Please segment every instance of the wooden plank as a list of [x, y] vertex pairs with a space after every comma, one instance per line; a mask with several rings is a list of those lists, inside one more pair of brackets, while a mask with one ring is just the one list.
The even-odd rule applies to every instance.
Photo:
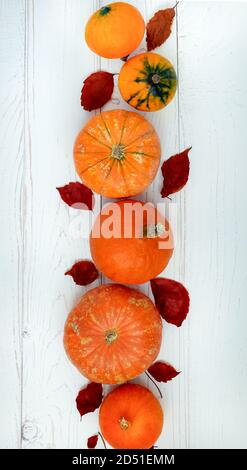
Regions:
[[[162, 199], [160, 193], [162, 185], [162, 177], [160, 169], [155, 179], [146, 192], [135, 198], [151, 202], [155, 205], [160, 204], [161, 208], [169, 217], [177, 239], [175, 253], [173, 258], [165, 272], [167, 277], [183, 280], [182, 278], [184, 259], [184, 222], [184, 194], [176, 196], [171, 203]], [[186, 440], [186, 413], [184, 403], [184, 383], [182, 379], [162, 387], [165, 391], [165, 397], [163, 401], [166, 417], [166, 424], [158, 443], [158, 447], [172, 448], [178, 442], [185, 446]], [[178, 92], [167, 108], [155, 113], [141, 113], [152, 122], [160, 137], [162, 149], [162, 162], [170, 156], [180, 150], [179, 135], [178, 104]], [[176, 366], [180, 369], [181, 359], [180, 351], [183, 334], [174, 327], [164, 323], [164, 338], [159, 358], [171, 361]], [[146, 22], [151, 18], [156, 11], [168, 7], [174, 6], [174, 3], [160, 0], [129, 1], [140, 10]], [[171, 36], [164, 45], [155, 51], [166, 57], [173, 63], [176, 71], [178, 67], [177, 60], [177, 24], [174, 20]], [[116, 83], [112, 101], [107, 104], [103, 109], [120, 108], [131, 110], [135, 110], [123, 101], [117, 87], [117, 76]], [[101, 69], [110, 71], [117, 74], [124, 63], [119, 60], [110, 60], [101, 58]], [[135, 286], [152, 297], [150, 284]], [[143, 374], [139, 382], [147, 385], [156, 393], [158, 393], [147, 378]], [[136, 52], [144, 52], [146, 48], [145, 38]], [[103, 282], [109, 282], [104, 277]], [[101, 7], [105, 3], [101, 0]], [[107, 201], [103, 197], [103, 203]]]
[[[65, 277], [64, 273], [76, 259], [89, 258], [89, 248], [84, 227], [87, 222], [87, 214], [68, 208], [60, 199], [55, 187], [76, 179], [72, 156], [73, 143], [77, 133], [89, 117], [89, 113], [83, 112], [80, 105], [80, 92], [83, 79], [97, 67], [97, 59], [88, 49], [83, 39], [83, 31], [87, 18], [97, 7], [97, 2], [82, 2], [78, 0], [71, 2], [54, 0], [47, 2], [27, 2], [26, 20], [27, 28], [26, 34], [27, 50], [26, 69], [27, 73], [26, 110], [26, 171], [25, 175], [26, 213], [25, 231], [24, 304], [25, 326], [27, 332], [23, 347], [24, 360], [23, 415], [23, 448], [79, 448], [83, 447], [82, 426], [75, 404], [75, 398], [79, 389], [86, 381], [75, 369], [65, 356], [63, 345], [63, 326], [68, 313], [77, 299], [86, 290], [75, 285], [70, 277]], [[90, 433], [90, 424], [86, 425]]]
[[[171, 224], [174, 233], [175, 241], [175, 247], [173, 257], [165, 271], [159, 275], [183, 282], [183, 271], [185, 244], [184, 194], [173, 196], [171, 201], [162, 199], [160, 193], [163, 181], [160, 169], [158, 174], [152, 185], [148, 189], [145, 195], [145, 199], [159, 205], [159, 207], [167, 216]], [[184, 390], [185, 386], [183, 377], [179, 377], [177, 380], [161, 386], [164, 395], [163, 404], [165, 415], [165, 425], [161, 436], [157, 444], [161, 448], [170, 448], [186, 446], [187, 435], [186, 422], [186, 409], [184, 401]], [[166, 108], [158, 112], [146, 115], [151, 121], [156, 129], [161, 139], [162, 153], [162, 162], [180, 150], [179, 127], [179, 86], [174, 99]], [[174, 365], [178, 370], [182, 369], [181, 346], [183, 342], [184, 330], [178, 330], [175, 326], [163, 322], [163, 340], [161, 350], [158, 359], [167, 361]], [[172, 33], [168, 40], [159, 48], [154, 51], [168, 58], [172, 62], [179, 78], [180, 69], [178, 69], [177, 50], [177, 23], [175, 18], [172, 28]], [[154, 1], [146, 1], [146, 15], [147, 21], [157, 10], [169, 7], [173, 7], [175, 3], [152, 0]], [[152, 297], [150, 285], [146, 286], [146, 293]], [[150, 386], [155, 393], [153, 386], [149, 383]]]
[[246, 398], [247, 377], [246, 358], [247, 331], [246, 326], [246, 239], [247, 231], [245, 218], [247, 198], [246, 193], [246, 121], [247, 103], [245, 70], [247, 66], [245, 47], [247, 37], [246, 26], [247, 4], [239, 2], [237, 7], [233, 2], [205, 2], [181, 2], [178, 9], [179, 13], [178, 23], [179, 29], [178, 45], [180, 78], [180, 111], [181, 147], [192, 144], [190, 181], [184, 193], [186, 200], [186, 210], [184, 279], [191, 293], [191, 311], [188, 320], [182, 329], [185, 340], [181, 344], [182, 369], [185, 382], [184, 395], [187, 410], [189, 437], [187, 445], [194, 448], [246, 448], [246, 423], [247, 419]]
[[1, 268], [0, 287], [1, 305], [0, 328], [1, 333], [0, 350], [1, 375], [0, 398], [1, 417], [0, 442], [0, 448], [19, 448], [21, 436], [21, 401], [22, 369], [21, 351], [22, 333], [22, 280], [23, 258], [23, 226], [24, 204], [22, 189], [24, 141], [23, 137], [24, 105], [23, 99], [24, 89], [24, 59], [25, 39], [24, 30], [25, 21], [24, 10], [24, 1], [0, 2], [0, 96], [1, 116], [0, 139], [1, 158], [0, 163], [1, 184], [0, 189], [1, 211], [1, 243], [0, 248]]

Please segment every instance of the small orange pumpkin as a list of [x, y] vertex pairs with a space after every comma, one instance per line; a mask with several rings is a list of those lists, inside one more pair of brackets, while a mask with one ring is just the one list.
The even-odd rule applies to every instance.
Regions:
[[162, 324], [160, 316], [155, 306], [149, 298], [136, 290], [119, 285], [102, 285], [86, 293], [69, 315], [65, 324], [64, 339], [65, 350], [73, 363], [89, 380], [100, 383], [111, 384], [121, 383], [139, 375], [153, 363], [160, 350], [162, 331]]
[[94, 191], [106, 197], [113, 198], [127, 197], [139, 194], [152, 182], [156, 175], [159, 166], [161, 151], [159, 138], [153, 126], [142, 116], [134, 112], [130, 112], [125, 110], [110, 110], [102, 113], [92, 118], [86, 125], [79, 134], [74, 145], [74, 161], [77, 172], [83, 182]]
[[99, 413], [99, 422], [101, 431], [104, 437], [113, 448], [122, 449], [147, 449], [151, 448], [158, 438], [161, 433], [163, 425], [163, 413], [162, 408], [158, 400], [147, 388], [137, 384], [125, 384], [116, 388], [106, 396], [101, 405]]
[[156, 209], [151, 203], [144, 205], [144, 202], [131, 200], [122, 200], [118, 202], [107, 204], [98, 216], [93, 227], [90, 237], [90, 242], [91, 254], [95, 264], [100, 271], [111, 280], [125, 284], [139, 284], [144, 283], [154, 278], [164, 270], [168, 263], [173, 253], [173, 236], [168, 222]]
[[142, 41], [145, 31], [145, 24], [142, 16], [138, 9], [132, 5], [124, 2], [116, 2], [102, 7], [91, 16], [86, 26], [85, 34], [85, 38], [88, 45], [96, 54], [106, 58], [122, 58], [128, 55], [136, 49]]
[[123, 66], [120, 72], [118, 84], [120, 92], [123, 98], [128, 104], [137, 109], [144, 111], [156, 111], [161, 109], [167, 105], [175, 95], [177, 83], [176, 73], [171, 63], [164, 57], [156, 53], [146, 52], [135, 56], [129, 59]]

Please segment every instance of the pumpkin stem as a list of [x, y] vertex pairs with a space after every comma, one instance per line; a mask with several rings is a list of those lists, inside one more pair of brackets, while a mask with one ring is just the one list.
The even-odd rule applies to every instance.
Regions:
[[99, 15], [101, 16], [104, 16], [108, 14], [111, 10], [110, 6], [104, 6], [106, 7], [102, 7], [99, 11]]
[[152, 81], [155, 85], [156, 84], [160, 83], [161, 79], [161, 78], [158, 74], [154, 74], [152, 77]]
[[120, 60], [123, 60], [121, 61], [126, 62], [128, 59], [129, 55], [126, 56], [121, 58]]
[[120, 161], [124, 159], [124, 145], [120, 144], [114, 144], [112, 147], [111, 157], [115, 159]]
[[163, 396], [161, 391], [158, 385], [157, 384], [148, 373], [146, 370], [145, 373], [147, 376], [152, 382], [154, 384], [160, 395], [160, 398], [163, 399]]
[[105, 340], [107, 344], [111, 344], [112, 343], [117, 339], [118, 335], [116, 331], [117, 330], [108, 330], [107, 332], [106, 330], [105, 336]]
[[124, 417], [121, 417], [119, 421], [120, 426], [122, 430], [126, 430], [128, 429], [130, 424], [129, 423]]
[[143, 237], [146, 238], [155, 238], [160, 236], [164, 234], [165, 232], [165, 228], [163, 224], [162, 223], [159, 223], [155, 224], [145, 225], [143, 228]]

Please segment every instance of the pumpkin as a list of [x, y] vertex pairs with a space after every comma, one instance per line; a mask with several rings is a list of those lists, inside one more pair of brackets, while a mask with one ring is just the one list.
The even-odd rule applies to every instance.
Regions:
[[92, 118], [86, 125], [79, 134], [74, 145], [74, 161], [77, 172], [83, 182], [87, 186], [97, 193], [110, 198], [116, 198], [132, 196], [139, 194], [151, 183], [155, 176], [159, 166], [161, 151], [159, 138], [151, 123], [147, 121], [144, 117], [134, 112], [130, 112], [125, 110], [110, 110], [102, 113]]
[[121, 200], [121, 201], [109, 203], [104, 207], [96, 219], [90, 235], [90, 245], [92, 258], [98, 269], [106, 276], [113, 281], [128, 284], [140, 284], [148, 281], [154, 278], [164, 270], [168, 263], [173, 253], [173, 236], [168, 222], [156, 209], [151, 203], [145, 203], [140, 201], [128, 200]]
[[124, 2], [117, 2], [102, 7], [91, 16], [86, 26], [85, 37], [87, 43], [90, 49], [100, 56], [107, 58], [122, 58], [128, 55], [136, 49], [142, 41], [145, 31], [145, 24], [142, 15], [136, 7]]
[[156, 53], [146, 52], [135, 56], [129, 59], [123, 66], [120, 72], [118, 81], [119, 89], [123, 99], [130, 105], [138, 110], [147, 111], [157, 111], [164, 107], [171, 101], [175, 94], [177, 84], [176, 73], [171, 63], [164, 57]]
[[162, 329], [161, 317], [153, 303], [148, 297], [134, 289], [119, 285], [102, 285], [87, 292], [71, 312], [68, 317], [65, 325], [64, 340], [65, 349], [72, 362], [85, 377], [94, 382], [109, 384], [117, 384], [131, 379], [139, 375], [151, 365], [159, 353], [161, 343]]
[[145, 387], [137, 384], [125, 384], [116, 388], [105, 397], [101, 405], [99, 413], [99, 422], [101, 431], [104, 437], [113, 448], [122, 449], [147, 449], [151, 448], [158, 438], [161, 433], [163, 425], [163, 413], [162, 408], [159, 402], [152, 392]]

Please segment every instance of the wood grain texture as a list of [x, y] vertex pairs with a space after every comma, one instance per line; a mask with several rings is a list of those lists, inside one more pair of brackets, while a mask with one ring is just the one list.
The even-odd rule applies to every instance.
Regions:
[[180, 74], [180, 111], [181, 145], [186, 146], [189, 142], [194, 146], [191, 155], [191, 179], [186, 189], [185, 266], [185, 281], [191, 293], [191, 312], [183, 331], [187, 331], [184, 344], [187, 360], [182, 362], [186, 381], [186, 388], [188, 415], [189, 447], [246, 447], [246, 426], [247, 418], [246, 395], [247, 377], [246, 358], [247, 332], [246, 328], [247, 286], [246, 251], [245, 245], [247, 228], [245, 217], [247, 198], [244, 180], [246, 172], [245, 126], [247, 107], [246, 80], [247, 58], [245, 53], [247, 4], [231, 2], [187, 2], [180, 5], [178, 19], [179, 34], [178, 39], [178, 51]]
[[64, 272], [73, 264], [76, 259], [89, 258], [88, 240], [77, 233], [85, 223], [87, 214], [68, 208], [60, 199], [55, 187], [76, 179], [72, 156], [73, 144], [77, 133], [90, 116], [80, 108], [80, 91], [84, 77], [96, 68], [97, 57], [88, 54], [83, 37], [83, 31], [87, 16], [98, 6], [90, 2], [85, 15], [84, 3], [80, 1], [69, 2], [65, 1], [37, 2], [27, 2], [26, 17], [26, 40], [27, 44], [26, 57], [26, 152], [25, 185], [26, 199], [24, 289], [24, 323], [28, 332], [23, 345], [24, 374], [23, 379], [23, 448], [82, 447], [81, 425], [75, 405], [75, 398], [78, 390], [86, 381], [71, 365], [67, 359], [63, 347], [63, 328], [66, 317], [78, 297], [84, 292], [84, 288], [76, 287], [71, 278], [64, 276]]
[[[99, 58], [88, 49], [83, 36], [84, 27], [90, 14], [104, 4], [103, 0], [46, 0], [0, 1], [1, 124], [0, 135], [1, 205], [2, 229], [0, 286], [2, 297], [0, 356], [3, 380], [0, 385], [0, 404], [1, 412], [0, 447], [45, 448], [85, 448], [87, 437], [97, 432], [97, 412], [80, 418], [74, 403], [78, 389], [87, 382], [69, 362], [65, 355], [62, 342], [64, 322], [69, 311], [85, 289], [77, 286], [63, 273], [78, 259], [90, 257], [87, 237], [90, 225], [89, 215], [65, 206], [55, 188], [76, 179], [72, 157], [73, 143], [77, 133], [93, 113], [84, 112], [80, 106], [80, 92], [83, 80], [93, 71], [102, 69], [118, 73], [123, 62]], [[221, 2], [179, 2], [171, 37], [158, 51], [173, 63], [179, 78], [178, 93], [169, 106], [160, 112], [147, 114], [160, 136], [162, 147], [162, 160], [191, 145], [191, 178], [186, 188], [165, 203], [165, 210], [173, 226], [176, 242], [175, 254], [164, 275], [185, 283], [191, 293], [191, 309], [189, 317], [180, 329], [164, 323], [164, 339], [160, 356], [182, 371], [178, 378], [164, 386], [165, 428], [158, 442], [159, 448], [246, 447], [247, 408], [245, 399], [247, 382], [246, 353], [247, 336], [246, 311], [246, 264], [245, 243], [247, 232], [245, 217], [247, 199], [244, 180], [247, 168], [245, 153], [245, 127], [247, 106], [246, 83], [247, 59], [245, 55], [247, 3]], [[158, 10], [176, 3], [159, 0], [130, 0], [147, 20]], [[156, 203], [164, 202], [160, 196], [162, 180], [160, 172], [152, 185], [140, 198]], [[112, 100], [103, 109], [119, 108], [132, 109], [121, 100], [116, 86]], [[105, 202], [97, 195], [93, 218]], [[138, 381], [146, 384], [156, 393], [151, 383], [143, 375]], [[138, 288], [151, 295], [150, 288], [147, 284]], [[145, 49], [145, 40], [138, 50]], [[110, 282], [102, 277], [100, 282]]]
[[0, 285], [1, 306], [0, 325], [1, 336], [0, 343], [0, 354], [1, 374], [0, 397], [1, 420], [0, 433], [0, 448], [16, 448], [20, 447], [22, 411], [21, 403], [22, 395], [22, 356], [21, 351], [22, 335], [23, 295], [22, 283], [23, 261], [23, 198], [22, 189], [24, 162], [24, 64], [25, 28], [24, 1], [10, 2], [0, 2], [0, 114], [1, 118], [0, 135], [0, 164], [1, 184], [0, 188], [1, 210], [1, 233], [0, 256], [1, 262]]

